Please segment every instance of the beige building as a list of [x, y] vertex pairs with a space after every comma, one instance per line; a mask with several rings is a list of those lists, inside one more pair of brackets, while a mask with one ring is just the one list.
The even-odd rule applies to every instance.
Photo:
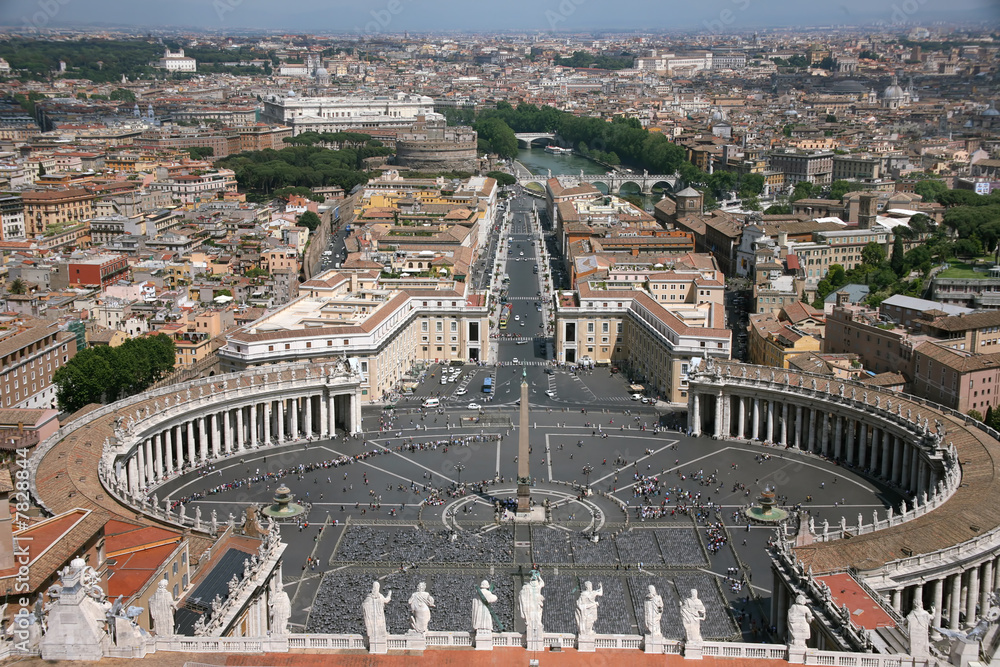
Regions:
[[27, 318], [6, 322], [0, 322], [0, 408], [46, 408], [55, 405], [56, 387], [51, 383], [54, 372], [76, 354], [76, 336], [69, 331], [59, 329], [58, 323]]
[[24, 207], [24, 216], [25, 230], [28, 237], [45, 233], [50, 226], [64, 225], [71, 222], [87, 220], [94, 216], [94, 195], [82, 188], [71, 188], [62, 190], [27, 191], [21, 194]]
[[218, 352], [224, 373], [276, 362], [335, 358], [345, 356], [356, 359], [362, 378], [361, 393], [364, 400], [377, 400], [398, 387], [404, 376], [416, 364], [484, 359], [489, 351], [488, 330], [488, 292], [474, 292], [467, 283], [446, 279], [418, 278], [382, 279], [378, 270], [338, 271], [334, 269], [300, 285], [298, 298], [285, 306], [228, 335], [226, 343]]
[[[667, 274], [653, 274], [646, 283], [646, 288], [613, 286], [595, 281], [580, 282], [578, 291], [561, 293], [557, 302], [556, 358], [560, 363], [616, 365], [629, 369], [633, 378], [644, 384], [648, 393], [671, 402], [687, 401], [687, 374], [692, 358], [708, 356], [729, 359], [731, 354], [732, 332], [726, 327], [721, 285], [715, 290], [716, 276], [692, 278], [686, 284]], [[668, 298], [673, 290], [678, 298], [672, 303]], [[679, 298], [682, 291], [685, 297], [683, 302]]]

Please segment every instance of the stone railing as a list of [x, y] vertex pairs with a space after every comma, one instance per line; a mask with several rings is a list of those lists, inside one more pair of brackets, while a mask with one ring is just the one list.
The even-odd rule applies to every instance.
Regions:
[[930, 496], [925, 491], [920, 498], [915, 498], [908, 503], [904, 500], [898, 513], [889, 508], [884, 519], [879, 519], [877, 510], [873, 511], [873, 523], [869, 524], [864, 523], [863, 515], [859, 513], [857, 525], [846, 524], [846, 520], [843, 516], [838, 526], [830, 527], [826, 521], [819, 528], [811, 522], [809, 528], [815, 541], [824, 542], [843, 538], [847, 536], [855, 536], [874, 532], [898, 525], [926, 514], [941, 506], [951, 497], [961, 484], [961, 477], [957, 470], [957, 466], [952, 466]]
[[789, 658], [789, 662], [808, 665], [817, 665], [825, 667], [924, 667], [932, 663], [932, 661], [916, 659], [910, 656], [903, 654], [852, 653], [811, 649], [806, 649], [802, 660]]
[[288, 649], [340, 650], [345, 649], [367, 649], [366, 641], [362, 635], [299, 634], [291, 634], [286, 637]]
[[[158, 636], [152, 639], [156, 651], [167, 651], [191, 653], [243, 653], [247, 654], [262, 653], [286, 653], [291, 647], [291, 636], [241, 637], [191, 637], [176, 635], [172, 636]], [[355, 648], [350, 646], [343, 648]]]

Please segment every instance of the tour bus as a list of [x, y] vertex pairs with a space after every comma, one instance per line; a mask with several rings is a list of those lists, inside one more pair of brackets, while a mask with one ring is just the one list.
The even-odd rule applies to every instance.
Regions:
[[487, 376], [484, 381], [483, 385], [482, 392], [487, 394], [492, 393], [493, 389], [493, 382], [494, 380], [492, 376]]

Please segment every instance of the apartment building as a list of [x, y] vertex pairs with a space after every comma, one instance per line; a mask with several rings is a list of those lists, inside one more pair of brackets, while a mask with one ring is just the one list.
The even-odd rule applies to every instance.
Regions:
[[790, 367], [790, 358], [806, 352], [819, 352], [822, 346], [821, 339], [787, 321], [783, 321], [771, 312], [749, 315], [748, 353], [750, 363], [786, 369]]
[[1000, 401], [1000, 353], [977, 354], [955, 349], [944, 344], [926, 342], [913, 349], [912, 393], [964, 413], [974, 410], [985, 416], [987, 409], [996, 410]]
[[823, 351], [827, 353], [855, 353], [866, 369], [875, 373], [898, 372], [911, 379], [914, 346], [931, 339], [926, 336], [914, 335], [902, 328], [887, 322], [874, 310], [857, 306], [837, 305], [827, 317]]
[[76, 354], [76, 335], [70, 331], [59, 329], [59, 323], [28, 318], [19, 319], [5, 318], [0, 321], [0, 405], [4, 408], [47, 408], [55, 406], [56, 388], [51, 382], [54, 372]]
[[50, 226], [85, 220], [93, 217], [95, 196], [87, 190], [80, 188], [70, 188], [62, 190], [44, 190], [23, 192], [21, 196], [24, 207], [25, 234], [30, 237], [44, 234]]
[[22, 199], [19, 195], [10, 195], [6, 196], [0, 196], [0, 240], [16, 240], [25, 238], [24, 207]]
[[818, 185], [826, 185], [832, 181], [834, 153], [826, 151], [806, 152], [784, 150], [773, 152], [770, 156], [770, 168], [784, 173], [786, 184], [794, 184], [805, 181]]
[[[568, 364], [605, 364], [626, 367], [638, 381], [645, 384], [648, 392], [670, 402], [684, 402], [687, 397], [687, 374], [692, 358], [708, 356], [730, 359], [732, 345], [732, 331], [726, 327], [724, 306], [703, 292], [713, 292], [696, 286], [687, 292], [686, 302], [665, 303], [658, 299], [666, 297], [661, 290], [654, 294], [644, 289], [607, 289], [607, 285], [592, 281], [580, 282], [577, 292], [560, 294], [556, 314], [556, 360]], [[667, 276], [651, 281], [659, 287], [677, 284]]]

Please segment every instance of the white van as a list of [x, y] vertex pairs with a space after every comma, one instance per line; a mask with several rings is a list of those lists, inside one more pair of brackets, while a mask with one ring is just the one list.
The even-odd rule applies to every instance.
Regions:
[[423, 408], [435, 408], [440, 406], [440, 400], [437, 398], [429, 398], [424, 401], [422, 405]]

